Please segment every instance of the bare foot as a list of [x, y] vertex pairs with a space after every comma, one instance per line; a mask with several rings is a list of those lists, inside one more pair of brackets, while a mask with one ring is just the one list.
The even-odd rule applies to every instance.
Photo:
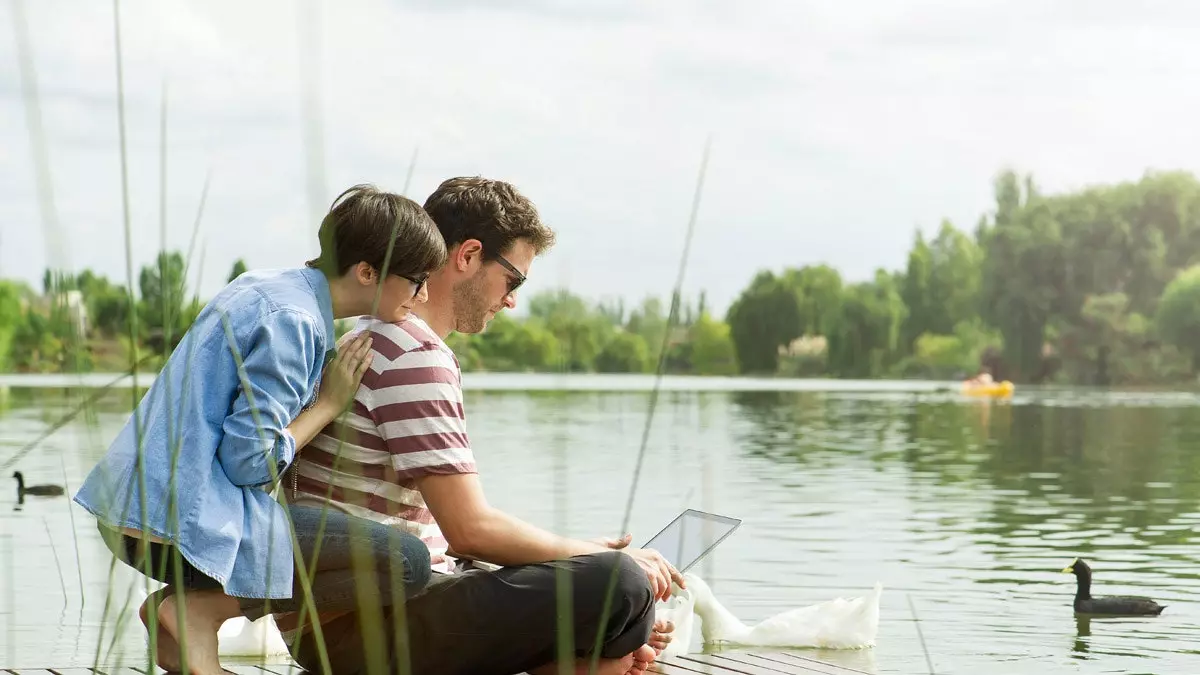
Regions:
[[[160, 619], [156, 627], [155, 663], [161, 668], [169, 672], [180, 671], [180, 656], [178, 643], [174, 637], [164, 629]], [[152, 607], [157, 607], [162, 601], [165, 594], [170, 591], [171, 587], [163, 587], [148, 596], [139, 609], [139, 617], [148, 632], [150, 628], [149, 615]]]
[[[240, 614], [240, 609], [236, 600], [218, 590], [187, 592], [185, 598], [185, 624], [182, 628], [186, 646], [189, 675], [220, 675], [224, 672], [219, 663], [217, 633], [224, 621]], [[159, 604], [157, 613], [160, 627], [166, 631], [178, 646], [181, 628], [178, 623], [177, 608], [177, 595], [168, 596]]]
[[[642, 646], [638, 650], [619, 659], [600, 659], [597, 664], [596, 675], [642, 675], [656, 659], [658, 654], [654, 648], [648, 644]], [[559, 671], [557, 663], [551, 663], [544, 666], [529, 670], [530, 675], [558, 675]], [[574, 675], [589, 675], [591, 671], [591, 659], [580, 659], [575, 662]]]
[[[630, 654], [620, 659], [599, 659], [594, 675], [627, 675], [631, 673], [640, 674], [643, 670], [635, 670], [635, 661], [634, 654]], [[529, 670], [530, 675], [558, 675], [559, 671], [557, 663], [552, 663]], [[591, 675], [591, 659], [580, 659], [575, 662], [573, 671], [574, 675]]]
[[666, 620], [657, 620], [654, 624], [648, 644], [652, 648], [657, 655], [661, 655], [673, 639], [672, 633], [675, 627], [672, 621]]
[[657, 654], [654, 648], [647, 644], [642, 646], [632, 654], [633, 662], [630, 668], [626, 671], [626, 675], [639, 675], [645, 671], [657, 658]]

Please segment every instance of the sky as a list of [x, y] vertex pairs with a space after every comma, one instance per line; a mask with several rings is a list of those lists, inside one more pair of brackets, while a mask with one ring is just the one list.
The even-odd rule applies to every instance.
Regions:
[[[120, 4], [130, 229], [134, 276], [160, 249], [165, 214], [167, 248], [188, 251], [204, 185], [209, 182], [190, 279], [205, 297], [220, 289], [237, 257], [253, 268], [297, 266], [316, 252], [316, 228], [330, 201], [348, 186], [366, 181], [400, 193], [413, 167], [409, 196], [421, 202], [445, 177], [476, 174], [510, 181], [534, 201], [558, 235], [558, 246], [534, 264], [525, 294], [562, 286], [596, 300], [622, 297], [631, 306], [648, 294], [667, 298], [675, 283], [705, 143], [712, 146], [684, 283], [685, 295], [706, 292], [710, 306], [722, 312], [759, 270], [828, 263], [852, 281], [869, 279], [877, 267], [902, 268], [916, 228], [932, 232], [945, 217], [968, 231], [992, 206], [992, 179], [1005, 168], [1031, 174], [1044, 192], [1140, 178], [1148, 170], [1196, 170], [1200, 160], [1200, 89], [1191, 85], [1200, 66], [1192, 28], [1200, 22], [1200, 4], [1158, 0], [1003, 0], [746, 0], [736, 3], [703, 0], [408, 0], [122, 0]], [[38, 287], [45, 267], [94, 270], [124, 282], [126, 271], [113, 3], [94, 0], [10, 0], [0, 7], [0, 277], [24, 279]], [[18, 54], [18, 7], [22, 7], [44, 144], [34, 143]], [[39, 192], [35, 155], [48, 164], [50, 192]], [[166, 183], [160, 168], [164, 91], [166, 102]]]

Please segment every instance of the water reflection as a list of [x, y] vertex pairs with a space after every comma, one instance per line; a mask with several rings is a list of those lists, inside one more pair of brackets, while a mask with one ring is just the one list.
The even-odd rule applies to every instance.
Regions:
[[[658, 402], [633, 503], [627, 504], [651, 399], [645, 392], [466, 391], [470, 433], [490, 502], [531, 521], [571, 536], [613, 536], [629, 507], [635, 542], [649, 537], [683, 508], [699, 508], [744, 518], [740, 531], [702, 563], [700, 571], [724, 605], [747, 624], [805, 604], [862, 594], [878, 579], [884, 588], [879, 645], [863, 652], [798, 652], [876, 673], [925, 672], [925, 660], [906, 595], [919, 605], [921, 630], [939, 672], [1018, 673], [1115, 672], [1200, 673], [1195, 646], [1200, 613], [1191, 602], [1200, 588], [1200, 452], [1200, 402], [1191, 394], [1108, 394], [1076, 389], [1023, 392], [1011, 401], [967, 400], [951, 392], [815, 390], [664, 392]], [[0, 511], [0, 575], [4, 580], [0, 653], [5, 667], [44, 667], [44, 654], [56, 654], [61, 666], [91, 664], [109, 590], [117, 607], [124, 603], [124, 581], [110, 586], [107, 554], [91, 522], [60, 500], [25, 502], [5, 496], [14, 509]], [[99, 400], [19, 461], [27, 476], [76, 486], [124, 420], [133, 396], [125, 389]], [[0, 463], [41, 434], [92, 392], [11, 390], [0, 412]], [[1162, 617], [1104, 621], [1073, 617], [1074, 578], [1059, 571], [1077, 555], [1095, 561], [1097, 593], [1150, 595], [1170, 606]], [[119, 646], [133, 654], [145, 645], [135, 619], [120, 632]], [[84, 561], [76, 580], [74, 556]]]

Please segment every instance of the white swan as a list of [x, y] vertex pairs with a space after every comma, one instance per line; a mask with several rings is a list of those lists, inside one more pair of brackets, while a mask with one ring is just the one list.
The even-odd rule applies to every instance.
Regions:
[[257, 657], [290, 656], [287, 646], [271, 615], [267, 615], [253, 622], [243, 617], [227, 620], [218, 631], [218, 656], [252, 656]]
[[656, 618], [672, 620], [676, 626], [672, 641], [664, 654], [685, 654], [692, 643], [693, 614], [701, 618], [701, 637], [705, 644], [723, 644], [768, 647], [806, 647], [832, 649], [858, 649], [874, 646], [878, 628], [879, 604], [883, 584], [877, 582], [871, 592], [862, 597], [848, 599], [840, 598], [780, 613], [751, 627], [744, 624], [717, 601], [707, 584], [698, 577], [688, 574], [684, 576], [689, 587], [685, 590], [675, 586], [672, 598], [656, 607]]

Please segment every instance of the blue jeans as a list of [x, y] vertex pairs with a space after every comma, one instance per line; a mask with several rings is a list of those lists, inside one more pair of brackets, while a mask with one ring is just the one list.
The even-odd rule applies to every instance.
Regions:
[[[393, 594], [406, 599], [422, 591], [431, 580], [430, 552], [419, 538], [390, 526], [349, 515], [331, 508], [289, 505], [288, 510], [295, 529], [300, 555], [312, 580], [313, 606], [308, 610], [319, 612], [362, 609], [358, 602], [358, 586], [361, 582], [375, 607], [391, 606]], [[177, 574], [174, 545], [143, 542], [140, 538], [114, 532], [101, 525], [103, 539], [117, 557], [143, 574], [147, 555], [150, 563], [150, 577], [168, 585], [161, 593], [165, 596], [180, 588], [187, 590], [221, 589], [220, 583], [202, 573], [180, 556], [182, 575]], [[306, 605], [299, 576], [302, 570], [295, 568], [292, 597], [284, 599], [239, 598], [243, 614], [251, 622], [268, 613], [296, 612]], [[318, 537], [322, 516], [325, 526]]]

